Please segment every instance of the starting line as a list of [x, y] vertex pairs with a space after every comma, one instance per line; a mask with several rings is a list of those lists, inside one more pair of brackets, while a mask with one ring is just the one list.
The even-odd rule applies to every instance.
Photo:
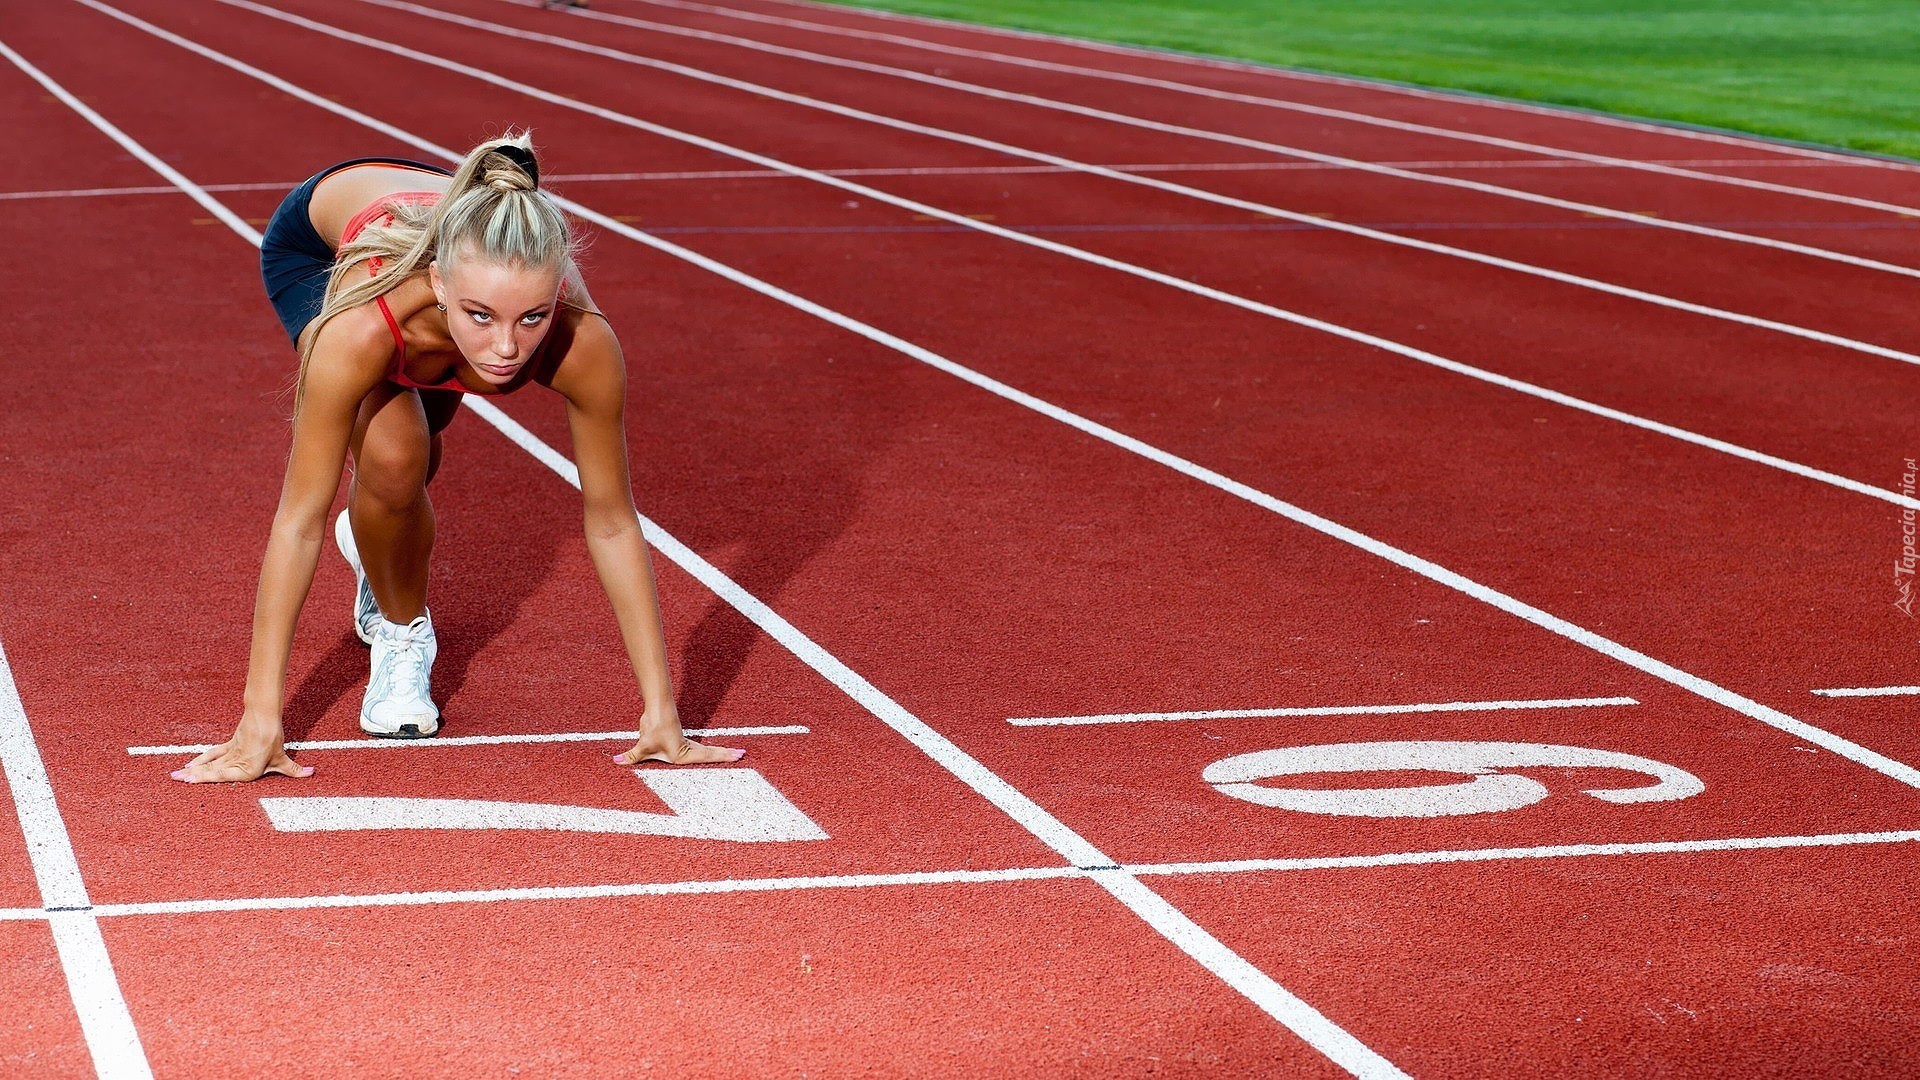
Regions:
[[[1092, 878], [1102, 875], [1179, 876], [1369, 868], [1540, 859], [1703, 853], [1920, 843], [1920, 830], [1898, 831], [1481, 849], [1441, 850], [1371, 855], [1308, 857], [1090, 867], [1065, 866], [687, 881], [374, 894], [163, 901], [93, 906], [87, 913], [96, 918], [205, 914], [246, 911], [399, 906], [791, 891], [799, 890], [978, 884]], [[0, 922], [45, 920], [64, 913], [37, 908], [0, 908]]]
[[[620, 731], [543, 733], [476, 736], [433, 737], [418, 739], [364, 739], [299, 741], [285, 743], [285, 750], [297, 751], [421, 748], [486, 745], [638, 740], [639, 731]], [[682, 731], [685, 736], [691, 738], [763, 735], [802, 735], [811, 733], [809, 727], [802, 725], [709, 728]], [[133, 756], [197, 754], [213, 749], [213, 744], [127, 747], [126, 753]]]

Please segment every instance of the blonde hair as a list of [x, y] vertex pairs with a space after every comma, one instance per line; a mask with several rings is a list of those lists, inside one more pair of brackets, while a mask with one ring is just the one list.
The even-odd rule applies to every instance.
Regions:
[[[453, 174], [447, 193], [432, 206], [402, 201], [391, 202], [392, 220], [388, 225], [370, 224], [336, 252], [321, 311], [311, 322], [300, 357], [299, 384], [304, 386], [304, 375], [320, 330], [337, 315], [388, 293], [439, 259], [443, 265], [455, 258], [473, 258], [536, 269], [556, 269], [571, 279], [578, 247], [564, 215], [550, 197], [537, 186], [537, 164], [529, 170], [518, 158], [534, 162], [531, 134], [524, 131], [482, 143], [470, 151]], [[371, 274], [364, 264], [379, 259]]]

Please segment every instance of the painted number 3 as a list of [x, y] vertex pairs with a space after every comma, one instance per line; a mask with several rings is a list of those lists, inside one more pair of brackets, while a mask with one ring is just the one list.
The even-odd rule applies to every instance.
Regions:
[[[1685, 770], [1654, 760], [1620, 752], [1546, 744], [1495, 742], [1399, 741], [1289, 747], [1244, 754], [1214, 762], [1203, 771], [1203, 779], [1225, 795], [1261, 805], [1308, 813], [1382, 818], [1431, 817], [1498, 812], [1522, 808], [1546, 798], [1550, 790], [1536, 779], [1497, 770], [1548, 767], [1622, 770], [1653, 778], [1654, 783], [1628, 787], [1586, 789], [1586, 795], [1617, 804], [1680, 800], [1700, 793], [1706, 785]], [[1472, 779], [1440, 785], [1357, 788], [1296, 788], [1273, 786], [1260, 782], [1278, 777], [1374, 772], [1434, 772], [1467, 775]]]

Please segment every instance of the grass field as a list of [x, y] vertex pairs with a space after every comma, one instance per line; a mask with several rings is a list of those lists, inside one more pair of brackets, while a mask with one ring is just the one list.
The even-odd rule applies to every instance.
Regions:
[[1920, 2], [1909, 0], [1446, 0], [851, 0], [865, 6], [1194, 51], [1714, 126], [1920, 159]]

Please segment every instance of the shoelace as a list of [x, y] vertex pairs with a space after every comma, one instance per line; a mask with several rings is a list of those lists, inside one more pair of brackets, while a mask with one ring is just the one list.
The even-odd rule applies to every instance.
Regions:
[[414, 632], [410, 626], [405, 635], [388, 635], [385, 642], [389, 650], [388, 657], [393, 677], [390, 684], [417, 690], [424, 677], [424, 666], [426, 661], [425, 634]]

